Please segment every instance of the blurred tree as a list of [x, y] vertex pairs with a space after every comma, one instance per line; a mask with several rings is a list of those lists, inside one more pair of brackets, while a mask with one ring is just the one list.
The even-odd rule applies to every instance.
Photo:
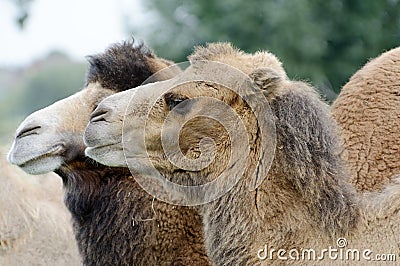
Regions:
[[[1, 142], [1, 135], [6, 136], [11, 136], [17, 125], [21, 122], [24, 117], [37, 110], [49, 105], [58, 100], [66, 97], [74, 93], [84, 86], [85, 75], [87, 64], [74, 62], [61, 52], [52, 52], [45, 58], [25, 68], [12, 71], [8, 70], [8, 77], [0, 79], [0, 119], [1, 123], [0, 130], [0, 144]], [[6, 75], [5, 71], [1, 72], [0, 78]], [[8, 87], [1, 87], [4, 85]]]
[[19, 99], [19, 106], [17, 114], [28, 114], [34, 111], [42, 108], [56, 101], [66, 97], [74, 93], [78, 90], [83, 87], [85, 76], [86, 65], [81, 63], [75, 63], [70, 61], [64, 54], [57, 52], [52, 52], [43, 62], [38, 62], [32, 66], [25, 78], [25, 81], [19, 89], [20, 97], [16, 97]]
[[[131, 32], [140, 33], [159, 55], [178, 61], [185, 60], [186, 56], [191, 53], [193, 46], [216, 41], [228, 41], [248, 52], [265, 49], [270, 50], [282, 60], [289, 76], [299, 79], [310, 80], [331, 100], [353, 73], [370, 58], [376, 56], [386, 50], [399, 45], [400, 35], [400, 0], [333, 0], [329, 1], [307, 0], [251, 0], [247, 1], [241, 0], [219, 1], [148, 0], [141, 2], [150, 13], [148, 25], [137, 27], [130, 25]], [[335, 93], [331, 93], [332, 88]]]

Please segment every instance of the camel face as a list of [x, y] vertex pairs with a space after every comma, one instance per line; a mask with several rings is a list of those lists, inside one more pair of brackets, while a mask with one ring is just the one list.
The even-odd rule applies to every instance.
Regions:
[[[222, 195], [222, 191], [228, 191], [246, 173], [250, 179], [249, 187], [254, 190], [261, 182], [251, 175], [255, 172], [264, 177], [272, 162], [275, 146], [274, 130], [271, 111], [263, 108], [269, 106], [265, 92], [256, 81], [273, 86], [270, 82], [284, 82], [285, 76], [280, 76], [278, 72], [269, 68], [257, 69], [248, 75], [236, 68], [224, 63], [203, 60], [194, 63], [182, 73], [167, 81], [153, 83], [111, 96], [103, 100], [92, 114], [84, 136], [86, 146], [86, 155], [105, 165], [114, 166], [127, 166], [132, 170], [157, 182], [166, 178], [169, 185], [176, 184], [187, 192], [182, 193], [186, 199], [175, 200], [159, 194], [165, 184], [156, 189], [157, 185], [139, 181], [145, 190], [163, 200], [177, 204], [198, 205], [215, 199]], [[262, 156], [264, 164], [261, 168], [256, 160]], [[256, 159], [254, 163], [248, 164], [249, 156]], [[257, 135], [261, 132], [266, 133], [261, 137]], [[265, 152], [260, 152], [262, 144]], [[163, 190], [167, 195], [170, 190]]]
[[[181, 77], [175, 79], [147, 85], [113, 95], [103, 100], [93, 113], [85, 133], [86, 155], [104, 164], [112, 166], [126, 166], [124, 151], [127, 156], [133, 158], [141, 158], [147, 155], [154, 159], [163, 157], [161, 138], [161, 132], [165, 140], [171, 140], [178, 129], [187, 122], [189, 123], [182, 128], [181, 137], [185, 142], [179, 142], [180, 149], [184, 155], [192, 159], [198, 159], [201, 153], [215, 145], [224, 145], [227, 137], [221, 124], [200, 114], [206, 114], [210, 117], [220, 117], [225, 110], [220, 108], [212, 110], [213, 114], [208, 109], [213, 103], [213, 99], [226, 102], [226, 107], [237, 100], [233, 92], [226, 88], [217, 84], [207, 83], [200, 81], [181, 84]], [[213, 143], [205, 141], [200, 141], [206, 137], [218, 137], [217, 141]], [[140, 142], [145, 135], [145, 143]], [[168, 154], [173, 157], [178, 154]], [[186, 74], [191, 75], [190, 70]]]
[[[82, 137], [85, 128], [89, 120], [90, 114], [95, 106], [101, 99], [114, 93], [112, 90], [102, 88], [99, 83], [93, 83], [88, 85], [85, 89], [65, 99], [59, 101], [45, 108], [35, 112], [28, 116], [21, 124], [16, 132], [16, 136], [8, 155], [9, 162], [19, 166], [26, 172], [32, 174], [38, 174], [50, 172], [59, 168], [62, 164], [67, 163], [79, 154], [83, 156], [84, 145]], [[73, 149], [74, 154], [70, 153]]]
[[[242, 52], [225, 43], [210, 44], [207, 48], [198, 48], [194, 54], [190, 56], [191, 66], [182, 73], [167, 81], [151, 84], [114, 95], [103, 101], [94, 112], [85, 133], [86, 155], [106, 165], [115, 166], [133, 166], [146, 170], [142, 159], [150, 158], [156, 163], [156, 168], [163, 169], [170, 172], [179, 169], [198, 171], [209, 164], [212, 159], [217, 161], [230, 153], [229, 148], [223, 146], [229, 142], [228, 134], [246, 126], [252, 127], [247, 132], [250, 138], [255, 135], [253, 129], [254, 119], [244, 119], [248, 125], [236, 123], [237, 119], [225, 119], [225, 115], [237, 112], [239, 120], [243, 116], [252, 116], [250, 109], [241, 98], [240, 88], [250, 88], [255, 86], [262, 90], [262, 94], [269, 100], [275, 97], [275, 88], [278, 84], [287, 80], [287, 76], [278, 59], [269, 52], [261, 52], [251, 55]], [[185, 162], [187, 158], [192, 161], [183, 163], [183, 167], [176, 167], [177, 156]], [[271, 141], [268, 153], [273, 155], [275, 142]], [[224, 126], [218, 120], [227, 121], [229, 131], [223, 130]], [[167, 154], [164, 153], [162, 147], [171, 143], [174, 147], [167, 147]], [[204, 62], [219, 62], [218, 66], [205, 65]], [[273, 130], [262, 132], [272, 138]], [[264, 123], [271, 122], [267, 119], [256, 119]], [[209, 105], [218, 100], [222, 105]], [[241, 147], [250, 147], [244, 144], [248, 140], [243, 140]], [[232, 88], [240, 89], [233, 94]], [[247, 149], [238, 149], [244, 153]], [[223, 164], [214, 166], [223, 168]], [[252, 144], [258, 140], [250, 140]], [[250, 94], [256, 94], [250, 89]], [[269, 168], [264, 165], [264, 170]], [[168, 156], [169, 161], [164, 159]], [[256, 153], [255, 149], [250, 151]]]
[[57, 102], [50, 106], [36, 112], [27, 117], [17, 130], [16, 137], [8, 156], [9, 162], [17, 165], [30, 174], [38, 174], [53, 171], [62, 169], [68, 171], [75, 167], [81, 168], [88, 164], [84, 152], [85, 146], [82, 138], [86, 126], [90, 118], [90, 114], [98, 103], [109, 95], [138, 86], [145, 81], [150, 82], [169, 78], [181, 70], [176, 68], [168, 68], [168, 71], [161, 71], [172, 63], [157, 57], [143, 44], [124, 42], [125, 43], [112, 45], [103, 53], [88, 57], [90, 65], [87, 76], [85, 89], [68, 98]]

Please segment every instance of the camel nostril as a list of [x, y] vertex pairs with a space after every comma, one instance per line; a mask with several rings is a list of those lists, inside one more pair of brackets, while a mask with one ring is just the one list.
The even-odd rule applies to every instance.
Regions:
[[90, 118], [90, 122], [92, 123], [102, 121], [106, 121], [105, 118], [108, 112], [108, 110], [100, 108], [98, 108], [91, 114]]
[[40, 127], [42, 126], [28, 126], [30, 127], [23, 128], [16, 136], [16, 138], [20, 138], [25, 137], [29, 135], [38, 134], [38, 129], [42, 128]]

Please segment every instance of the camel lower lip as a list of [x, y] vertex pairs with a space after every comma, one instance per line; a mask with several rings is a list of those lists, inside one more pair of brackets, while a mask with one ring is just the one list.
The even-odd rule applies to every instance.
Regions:
[[20, 164], [18, 165], [22, 168], [26, 167], [27, 165], [45, 158], [52, 156], [60, 155], [65, 149], [63, 144], [57, 144], [53, 146], [50, 149], [43, 153]]
[[94, 146], [90, 147], [90, 146], [85, 149], [89, 150], [92, 150], [104, 148], [115, 145], [119, 144], [117, 143], [108, 143], [110, 144], [106, 144]]
[[108, 148], [112, 146], [119, 144], [117, 143], [109, 143], [111, 144], [100, 145], [91, 147], [87, 147], [85, 150], [85, 154], [93, 154], [93, 151], [96, 151], [96, 154], [99, 154], [99, 151], [102, 150], [107, 149], [107, 153], [108, 151], [107, 147]]

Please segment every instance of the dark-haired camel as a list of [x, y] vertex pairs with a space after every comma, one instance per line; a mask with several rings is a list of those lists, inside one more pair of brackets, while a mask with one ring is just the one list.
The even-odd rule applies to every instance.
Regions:
[[[78, 93], [34, 113], [27, 117], [17, 130], [16, 137], [8, 157], [10, 162], [19, 166], [28, 173], [36, 174], [54, 171], [62, 178], [65, 191], [65, 203], [72, 215], [76, 239], [85, 265], [208, 265], [208, 260], [205, 251], [202, 230], [201, 218], [194, 209], [174, 206], [156, 200], [140, 188], [127, 168], [112, 168], [101, 165], [86, 157], [84, 153], [83, 133], [91, 112], [102, 99], [112, 94], [138, 86], [155, 73], [172, 63], [157, 57], [144, 45], [127, 42], [113, 45], [101, 54], [89, 57], [90, 66], [85, 88]], [[181, 71], [175, 68], [160, 73], [155, 79], [163, 79], [171, 77]]]

